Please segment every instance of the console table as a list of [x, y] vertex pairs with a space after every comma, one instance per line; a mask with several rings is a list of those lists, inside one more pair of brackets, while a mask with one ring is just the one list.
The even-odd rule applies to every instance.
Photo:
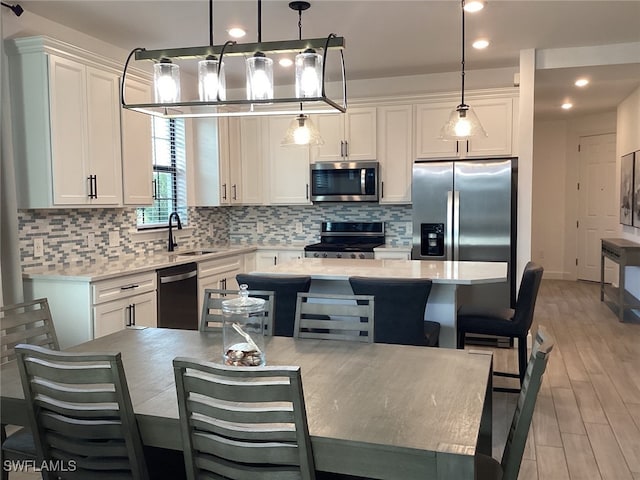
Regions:
[[[617, 314], [620, 321], [624, 321], [624, 316], [625, 310], [636, 308], [640, 308], [640, 300], [625, 289], [625, 268], [628, 266], [640, 266], [640, 244], [625, 239], [617, 238], [601, 239], [601, 264], [600, 293], [601, 301], [603, 301]], [[604, 277], [605, 257], [619, 265], [619, 275], [617, 288], [610, 285], [605, 285]]]

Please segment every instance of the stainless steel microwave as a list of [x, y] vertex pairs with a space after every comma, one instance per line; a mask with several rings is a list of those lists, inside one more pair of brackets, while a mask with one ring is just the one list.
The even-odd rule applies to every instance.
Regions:
[[379, 163], [374, 161], [361, 161], [357, 162], [322, 162], [311, 164], [311, 202], [375, 202], [379, 200], [378, 189]]

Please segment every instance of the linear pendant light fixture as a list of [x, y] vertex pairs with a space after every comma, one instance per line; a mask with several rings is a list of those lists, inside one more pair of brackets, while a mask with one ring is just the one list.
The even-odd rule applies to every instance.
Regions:
[[464, 95], [465, 65], [465, 0], [461, 0], [462, 24], [462, 49], [461, 64], [462, 68], [461, 73], [461, 102], [450, 115], [448, 120], [442, 128], [440, 134], [440, 139], [453, 141], [466, 140], [475, 137], [486, 137], [487, 135], [475, 113], [470, 106], [465, 103]]
[[[346, 77], [343, 50], [345, 46], [344, 38], [331, 33], [325, 38], [304, 39], [262, 42], [261, 22], [262, 2], [258, 0], [258, 43], [240, 44], [231, 40], [222, 45], [213, 45], [213, 0], [209, 0], [209, 45], [200, 47], [188, 47], [159, 50], [133, 49], [125, 62], [121, 87], [121, 103], [123, 108], [166, 118], [245, 116], [268, 115], [299, 115], [304, 105], [305, 114], [343, 113], [347, 110], [346, 89]], [[133, 59], [137, 61], [154, 61], [154, 94], [153, 103], [126, 103], [125, 88], [129, 66]], [[300, 81], [294, 84], [295, 76], [289, 83], [274, 88], [272, 55], [293, 52], [306, 56], [301, 61]], [[180, 89], [180, 67], [177, 62], [187, 62], [198, 59], [198, 99], [185, 99], [185, 89]], [[246, 76], [246, 95], [241, 98], [232, 98], [231, 92], [241, 92], [241, 87], [228, 91], [225, 76], [225, 69], [229, 74], [234, 58], [245, 57], [243, 72]], [[329, 51], [337, 51], [339, 57], [334, 63], [339, 72], [331, 88], [339, 98], [332, 99], [327, 95], [325, 82], [327, 61]], [[313, 79], [310, 72], [320, 69], [321, 75]]]
[[[322, 57], [313, 49], [309, 48], [295, 56], [295, 82], [296, 98], [311, 98], [319, 95], [322, 88], [323, 68]], [[325, 144], [319, 132], [308, 115], [303, 114], [303, 106], [301, 102], [300, 107], [300, 114], [292, 120], [281, 143], [283, 147], [314, 146]], [[310, 7], [310, 2], [299, 0], [288, 3], [291, 9], [298, 11], [298, 19], [299, 39], [302, 40], [302, 12]]]

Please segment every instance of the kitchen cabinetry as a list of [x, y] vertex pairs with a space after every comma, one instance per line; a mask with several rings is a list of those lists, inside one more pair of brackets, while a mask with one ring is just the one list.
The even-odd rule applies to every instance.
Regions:
[[60, 50], [55, 42], [42, 37], [11, 40], [8, 45], [11, 97], [15, 154], [21, 161], [16, 164], [16, 174], [19, 208], [43, 208], [65, 206], [120, 205], [122, 201], [119, 83], [118, 73], [95, 62]]
[[[121, 109], [122, 168], [123, 202], [126, 205], [141, 206], [153, 204], [153, 174], [151, 117], [143, 114], [125, 109]], [[152, 95], [151, 86], [149, 82], [134, 79], [127, 75], [125, 98], [128, 103], [146, 103], [151, 101]]]
[[261, 250], [263, 249], [256, 251], [256, 262], [255, 269], [260, 270], [266, 267], [279, 264], [287, 261], [304, 258], [304, 250], [291, 250], [277, 249]]
[[281, 142], [291, 122], [291, 118], [286, 116], [280, 117], [271, 117], [266, 120], [268, 147], [268, 157], [267, 166], [269, 173], [269, 192], [270, 204], [277, 205], [310, 204], [309, 189], [309, 148], [304, 146], [296, 147], [282, 147]]
[[411, 105], [381, 106], [377, 110], [378, 154], [377, 158], [380, 165], [380, 204], [411, 203], [411, 190], [413, 155], [412, 141], [413, 123], [413, 110]]
[[25, 299], [48, 298], [61, 348], [66, 348], [120, 330], [129, 326], [144, 326], [155, 327], [157, 323], [156, 292], [156, 275], [155, 271], [144, 273], [125, 275], [111, 279], [92, 282], [88, 280], [43, 276], [25, 279], [24, 284]]
[[205, 260], [198, 262], [198, 305], [203, 306], [204, 292], [205, 289], [223, 289], [238, 290], [239, 288], [236, 279], [236, 274], [244, 272], [244, 260], [242, 254], [235, 254], [227, 257]]
[[375, 160], [377, 143], [376, 130], [376, 107], [350, 107], [345, 114], [318, 115], [313, 118], [323, 139], [324, 144], [313, 149], [313, 161], [350, 161]]
[[406, 251], [404, 250], [388, 250], [384, 249], [378, 250], [374, 250], [374, 259], [405, 260], [410, 260], [410, 248], [407, 247]]
[[415, 146], [416, 158], [445, 158], [470, 157], [510, 156], [514, 153], [513, 138], [513, 97], [508, 97], [475, 99], [469, 97], [468, 102], [475, 111], [481, 123], [487, 134], [487, 138], [479, 138], [467, 141], [452, 142], [439, 139], [441, 129], [448, 119], [451, 112], [455, 107], [455, 101], [447, 102], [433, 102], [416, 105], [415, 110], [416, 125]]
[[264, 200], [264, 179], [263, 158], [264, 144], [262, 119], [255, 117], [245, 117], [241, 118], [228, 118], [229, 173], [228, 177], [230, 204], [262, 204]]

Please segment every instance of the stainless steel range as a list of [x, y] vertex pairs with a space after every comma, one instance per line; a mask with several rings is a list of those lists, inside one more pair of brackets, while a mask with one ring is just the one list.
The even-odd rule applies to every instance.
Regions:
[[322, 222], [321, 239], [319, 243], [305, 246], [305, 258], [337, 258], [360, 259], [374, 259], [374, 248], [383, 245], [385, 241], [384, 222]]

